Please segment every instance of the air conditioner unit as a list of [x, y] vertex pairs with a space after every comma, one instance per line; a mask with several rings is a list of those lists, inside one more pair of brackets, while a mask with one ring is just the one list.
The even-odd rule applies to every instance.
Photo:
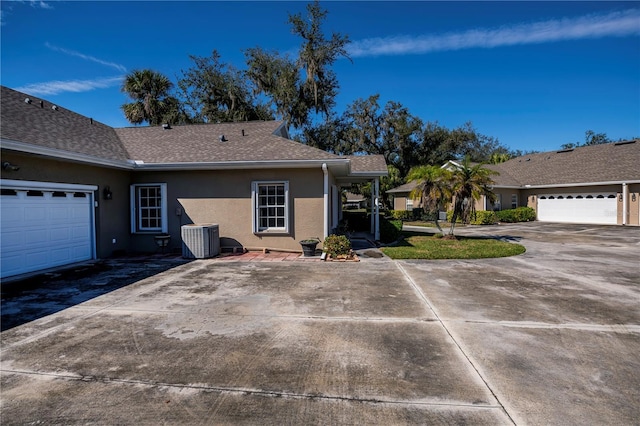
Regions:
[[200, 259], [213, 257], [218, 255], [220, 251], [219, 232], [219, 228], [218, 224], [194, 224], [190, 225], [184, 225], [181, 227], [182, 247], [182, 256], [185, 258], [196, 258]]

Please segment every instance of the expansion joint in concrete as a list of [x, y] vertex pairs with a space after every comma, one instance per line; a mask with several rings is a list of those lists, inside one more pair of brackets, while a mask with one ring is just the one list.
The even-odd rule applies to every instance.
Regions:
[[490, 393], [498, 403], [501, 409], [513, 424], [515, 425], [516, 423], [484, 376], [467, 353], [463, 348], [460, 342], [456, 339], [426, 295], [400, 263], [401, 262], [394, 261], [395, 265], [404, 276], [407, 281], [422, 301], [433, 314], [436, 318], [454, 344], [458, 349]]

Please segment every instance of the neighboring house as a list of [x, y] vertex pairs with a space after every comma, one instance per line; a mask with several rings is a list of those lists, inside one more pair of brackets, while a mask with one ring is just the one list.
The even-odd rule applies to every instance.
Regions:
[[409, 194], [415, 189], [417, 185], [417, 181], [411, 181], [390, 190], [386, 191], [387, 194], [391, 194], [393, 197], [393, 210], [406, 210], [408, 211], [421, 207], [420, 200], [412, 198]]
[[[125, 252], [152, 252], [158, 250], [153, 237], [162, 234], [171, 235], [170, 249], [179, 249], [181, 245], [181, 226], [187, 224], [218, 224], [222, 247], [239, 247], [261, 249], [302, 250], [297, 241], [312, 237], [324, 238], [337, 226], [342, 214], [340, 188], [371, 180], [377, 189], [379, 178], [388, 174], [383, 156], [338, 156], [290, 140], [284, 123], [275, 121], [152, 127], [113, 128], [40, 99], [2, 86], [0, 131], [3, 166], [1, 172], [1, 276], [5, 277]], [[379, 225], [376, 220], [371, 231], [379, 238]]]
[[[492, 204], [484, 197], [476, 203], [476, 210], [502, 210], [525, 206], [535, 208], [538, 221], [572, 223], [634, 225], [640, 225], [640, 139], [521, 156], [496, 165], [485, 165], [500, 173], [493, 177], [495, 184], [493, 188], [498, 200]], [[399, 210], [416, 184], [413, 182], [386, 192], [395, 195], [394, 207]], [[450, 162], [443, 167], [455, 166], [456, 162]]]
[[345, 192], [346, 201], [343, 205], [344, 209], [362, 209], [366, 208], [367, 202], [366, 198], [360, 194], [354, 194], [350, 192]]

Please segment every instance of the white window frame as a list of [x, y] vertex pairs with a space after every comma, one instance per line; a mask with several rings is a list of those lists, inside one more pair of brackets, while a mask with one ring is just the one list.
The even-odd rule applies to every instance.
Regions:
[[[131, 224], [131, 233], [148, 233], [161, 232], [166, 234], [168, 231], [168, 220], [167, 197], [167, 183], [143, 183], [141, 184], [132, 184], [130, 187]], [[141, 219], [139, 216], [141, 213], [141, 209], [139, 205], [139, 192], [141, 188], [150, 188], [148, 187], [160, 188], [161, 204], [160, 202], [161, 225], [160, 227], [144, 228], [140, 226]]]
[[[252, 230], [254, 234], [290, 234], [289, 190], [289, 182], [287, 181], [277, 180], [279, 181], [256, 181], [252, 182]], [[259, 188], [262, 186], [269, 186], [272, 185], [284, 185], [284, 227], [260, 227], [260, 217]], [[277, 205], [273, 205], [277, 208], [283, 206]]]
[[413, 210], [413, 208], [414, 200], [409, 197], [407, 197], [405, 201], [405, 210], [408, 211]]
[[518, 194], [512, 194], [511, 197], [511, 208], [514, 209], [518, 207]]

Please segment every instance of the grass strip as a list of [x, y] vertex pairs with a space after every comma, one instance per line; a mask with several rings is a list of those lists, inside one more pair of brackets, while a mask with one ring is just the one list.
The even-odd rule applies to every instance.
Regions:
[[446, 240], [439, 236], [409, 233], [402, 233], [406, 237], [394, 246], [385, 247], [381, 249], [386, 255], [393, 259], [474, 259], [507, 257], [521, 254], [526, 251], [525, 247], [519, 244], [502, 241], [490, 238], [474, 237], [457, 237], [457, 240]]

